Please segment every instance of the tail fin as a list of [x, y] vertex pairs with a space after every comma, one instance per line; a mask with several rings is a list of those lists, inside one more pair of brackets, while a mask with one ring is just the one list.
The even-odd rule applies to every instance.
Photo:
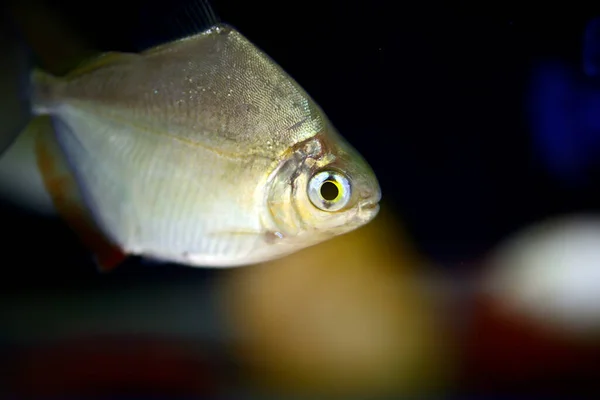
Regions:
[[0, 19], [0, 51], [3, 55], [0, 67], [0, 155], [7, 149], [32, 118], [30, 99], [30, 76], [32, 59], [27, 47], [5, 9], [3, 7]]
[[[58, 76], [64, 75], [83, 60], [98, 52], [76, 33], [62, 17], [45, 2], [40, 0], [14, 0], [0, 2], [0, 156], [25, 127], [35, 114], [45, 113], [37, 109], [39, 105], [48, 106], [43, 101], [38, 104], [38, 97], [46, 95], [44, 83], [50, 83], [52, 75], [34, 74], [35, 81], [30, 80], [33, 64], [37, 65], [52, 74]], [[38, 88], [39, 80], [43, 85]], [[33, 86], [37, 88], [33, 94]]]

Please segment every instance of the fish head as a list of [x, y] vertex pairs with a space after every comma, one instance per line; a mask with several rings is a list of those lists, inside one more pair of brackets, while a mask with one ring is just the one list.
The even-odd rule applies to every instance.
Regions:
[[286, 153], [269, 179], [267, 187], [267, 207], [269, 220], [278, 236], [296, 250], [307, 247], [358, 228], [373, 220], [378, 213], [381, 196], [380, 186], [374, 172], [362, 156], [338, 134], [331, 124], [327, 124], [325, 129], [312, 137], [296, 145]]

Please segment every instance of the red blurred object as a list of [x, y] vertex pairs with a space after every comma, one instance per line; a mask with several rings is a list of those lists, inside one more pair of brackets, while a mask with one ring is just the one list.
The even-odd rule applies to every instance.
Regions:
[[49, 345], [43, 345], [17, 350], [13, 356], [3, 361], [10, 363], [2, 367], [4, 377], [8, 377], [8, 382], [3, 382], [3, 389], [14, 395], [40, 396], [145, 394], [160, 395], [213, 395], [218, 392], [219, 382], [214, 365], [199, 353], [198, 344], [134, 337], [102, 337], [66, 341]]
[[552, 394], [575, 395], [600, 395], [600, 342], [578, 340], [548, 330], [523, 317], [507, 312], [491, 299], [480, 298], [476, 304], [471, 322], [465, 338], [465, 366], [464, 385], [475, 392], [482, 393]]

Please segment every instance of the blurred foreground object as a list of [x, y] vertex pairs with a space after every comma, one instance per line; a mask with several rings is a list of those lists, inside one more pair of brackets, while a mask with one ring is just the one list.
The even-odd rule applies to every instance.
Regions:
[[589, 21], [585, 28], [585, 32], [582, 38], [582, 59], [581, 68], [574, 67], [566, 60], [545, 60], [538, 63], [532, 70], [528, 99], [528, 111], [534, 144], [548, 171], [563, 183], [574, 186], [596, 185], [600, 170], [599, 156], [600, 152], [600, 92], [598, 84], [598, 72], [600, 68], [600, 18], [594, 18]]
[[596, 17], [591, 19], [586, 26], [584, 35], [583, 46], [583, 68], [586, 75], [590, 77], [597, 78], [600, 72], [600, 17]]
[[565, 394], [569, 398], [583, 394], [600, 394], [600, 372], [599, 367], [600, 353], [600, 217], [591, 215], [578, 215], [548, 220], [518, 233], [497, 248], [484, 264], [482, 290], [473, 306], [471, 322], [464, 341], [466, 350], [465, 359], [467, 364], [465, 382], [468, 387], [488, 393], [511, 393], [545, 395]]
[[104, 395], [108, 398], [131, 395], [166, 396], [212, 396], [220, 392], [221, 382], [212, 358], [203, 352], [201, 347], [198, 343], [146, 337], [142, 335], [120, 336], [112, 336], [84, 337], [20, 348], [13, 348], [11, 357], [3, 357], [5, 362], [10, 362], [10, 367], [3, 364], [2, 367], [9, 372], [9, 379], [2, 382], [1, 393], [19, 396], [32, 396], [44, 398], [59, 396], [91, 396]]
[[384, 207], [382, 213], [374, 222], [363, 228], [281, 260], [250, 268], [231, 271], [222, 291], [232, 329], [240, 334], [236, 357], [248, 366], [254, 379], [271, 390], [313, 396], [318, 394], [373, 398], [385, 394], [435, 392], [442, 387], [449, 360], [445, 345], [448, 335], [434, 318], [434, 308], [418, 289], [417, 277], [424, 262], [407, 246], [408, 241], [393, 224], [393, 217]]
[[554, 219], [532, 227], [515, 236], [498, 248], [489, 261], [489, 274], [484, 285], [491, 291], [491, 295], [512, 311], [521, 313], [547, 327], [571, 333], [599, 335], [600, 331], [600, 216], [590, 215], [581, 215]]

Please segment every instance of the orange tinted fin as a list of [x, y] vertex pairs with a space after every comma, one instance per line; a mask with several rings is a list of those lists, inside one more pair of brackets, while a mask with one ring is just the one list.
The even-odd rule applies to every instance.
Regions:
[[115, 268], [127, 258], [127, 254], [117, 246], [109, 241], [106, 237], [97, 227], [83, 203], [78, 187], [73, 176], [70, 172], [53, 133], [50, 117], [42, 116], [32, 121], [28, 129], [35, 129], [35, 149], [37, 165], [46, 189], [50, 196], [57, 211], [73, 231], [77, 233], [82, 243], [92, 251], [99, 270], [103, 272], [107, 272]]

